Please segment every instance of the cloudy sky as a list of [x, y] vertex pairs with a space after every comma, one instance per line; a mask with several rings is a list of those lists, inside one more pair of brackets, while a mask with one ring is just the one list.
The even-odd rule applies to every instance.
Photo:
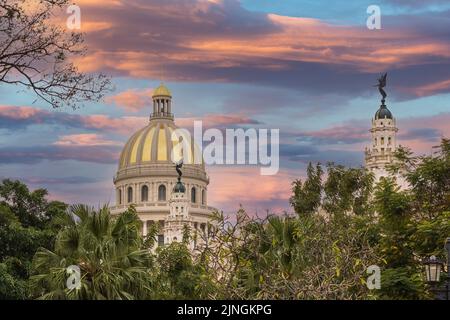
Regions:
[[[450, 137], [450, 7], [449, 1], [383, 0], [334, 1], [306, 0], [78, 0], [82, 15], [81, 31], [85, 32], [88, 54], [75, 62], [84, 72], [103, 72], [113, 77], [115, 89], [103, 102], [86, 105], [76, 110], [67, 109], [53, 110], [21, 88], [0, 85], [0, 176], [21, 179], [33, 188], [46, 187], [52, 198], [72, 203], [100, 204], [114, 201], [113, 177], [121, 148], [131, 134], [147, 124], [152, 91], [162, 79], [172, 91], [177, 125], [189, 127], [194, 119], [203, 120], [206, 126], [221, 128], [280, 128], [280, 172], [274, 176], [260, 176], [258, 167], [242, 166], [210, 166], [209, 204], [231, 213], [241, 204], [251, 212], [290, 210], [288, 203], [292, 180], [303, 177], [307, 162], [333, 162], [354, 166], [363, 165], [363, 149], [369, 144], [370, 121], [379, 105], [379, 94], [373, 86], [380, 73], [388, 71], [388, 106], [397, 118], [400, 143], [419, 153], [428, 153], [441, 137]], [[380, 5], [382, 30], [367, 30], [367, 7], [372, 4]]]

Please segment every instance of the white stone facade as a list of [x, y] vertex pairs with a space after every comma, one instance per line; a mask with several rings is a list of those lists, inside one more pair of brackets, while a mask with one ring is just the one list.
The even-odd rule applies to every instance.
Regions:
[[[395, 157], [394, 155], [398, 147], [397, 140], [397, 134], [398, 130], [397, 126], [396, 119], [383, 103], [372, 120], [370, 132], [371, 134], [371, 146], [365, 148], [365, 167], [374, 173], [376, 183], [383, 177], [393, 176], [387, 170], [388, 166], [395, 163]], [[401, 176], [395, 176], [397, 183], [403, 188], [407, 185]]]
[[365, 155], [365, 164], [367, 168], [374, 172], [377, 182], [381, 176], [387, 176], [386, 166], [393, 163], [394, 159], [394, 153], [397, 148], [397, 143], [396, 134], [398, 130], [396, 126], [396, 119], [392, 117], [392, 119], [386, 118], [376, 118], [372, 119], [372, 127], [370, 130], [372, 139], [372, 143], [370, 147], [366, 148]]

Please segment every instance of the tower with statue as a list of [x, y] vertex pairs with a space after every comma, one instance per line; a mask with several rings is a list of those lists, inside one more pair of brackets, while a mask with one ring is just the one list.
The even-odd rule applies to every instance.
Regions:
[[[370, 132], [371, 134], [371, 145], [365, 148], [365, 167], [373, 173], [375, 177], [375, 182], [379, 181], [383, 177], [387, 177], [392, 176], [388, 169], [388, 166], [395, 163], [395, 153], [398, 147], [397, 134], [398, 130], [397, 126], [396, 119], [386, 105], [387, 92], [383, 89], [386, 87], [387, 79], [387, 75], [386, 73], [378, 79], [378, 84], [376, 85], [382, 97], [380, 106], [372, 119]], [[403, 188], [405, 183], [400, 176], [395, 176], [398, 184]]]

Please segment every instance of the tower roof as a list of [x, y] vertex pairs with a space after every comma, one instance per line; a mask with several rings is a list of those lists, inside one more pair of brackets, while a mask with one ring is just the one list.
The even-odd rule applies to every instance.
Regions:
[[375, 120], [382, 119], [392, 119], [393, 117], [391, 111], [385, 106], [387, 105], [382, 104], [375, 114]]
[[160, 96], [172, 97], [170, 90], [162, 83], [153, 91], [153, 97]]

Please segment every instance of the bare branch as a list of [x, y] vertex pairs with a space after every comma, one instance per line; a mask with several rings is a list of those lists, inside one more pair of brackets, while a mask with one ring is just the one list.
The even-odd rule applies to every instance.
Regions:
[[65, 105], [74, 108], [85, 102], [92, 101], [99, 101], [111, 88], [110, 79], [104, 75], [91, 75], [80, 72], [71, 59], [86, 54], [86, 48], [83, 44], [83, 38], [81, 33], [68, 32], [62, 28], [51, 23], [50, 19], [53, 12], [67, 4], [69, 0], [39, 0], [32, 11], [25, 0], [0, 0], [0, 83], [14, 84], [30, 89], [38, 97], [55, 108], [61, 107]]

